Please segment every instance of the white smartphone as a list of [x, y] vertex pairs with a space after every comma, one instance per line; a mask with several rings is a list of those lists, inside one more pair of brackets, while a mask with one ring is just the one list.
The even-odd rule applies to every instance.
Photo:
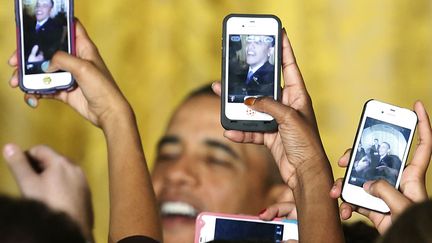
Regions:
[[15, 10], [17, 29], [17, 41], [18, 45], [17, 50], [19, 65], [18, 71], [20, 88], [25, 92], [29, 93], [48, 94], [74, 87], [74, 81], [71, 73], [63, 71], [59, 71], [51, 73], [44, 72], [49, 65], [50, 60], [56, 51], [61, 50], [72, 54], [74, 50], [73, 0], [35, 0], [31, 1], [23, 0], [15, 0]]
[[296, 220], [288, 220], [276, 219], [273, 221], [262, 221], [257, 217], [251, 216], [211, 213], [203, 212], [196, 218], [195, 239], [195, 243], [202, 243], [217, 240], [247, 240], [259, 242], [280, 242], [290, 240], [298, 240], [298, 228]]
[[253, 111], [244, 104], [244, 100], [250, 97], [256, 97], [267, 96], [278, 100], [280, 96], [281, 85], [280, 81], [281, 35], [281, 21], [275, 15], [260, 15], [232, 14], [225, 17], [223, 22], [222, 87], [222, 103], [221, 122], [224, 128], [232, 130], [255, 131], [273, 131], [277, 129], [277, 125], [273, 117], [264, 113]]
[[413, 111], [388, 104], [375, 100], [370, 100], [365, 104], [347, 170], [345, 175], [341, 198], [347, 202], [365, 208], [383, 213], [388, 213], [389, 209], [384, 201], [367, 193], [362, 187], [365, 182], [372, 180], [384, 179], [396, 188], [398, 188], [400, 182], [400, 178], [405, 165], [417, 122], [417, 116]]

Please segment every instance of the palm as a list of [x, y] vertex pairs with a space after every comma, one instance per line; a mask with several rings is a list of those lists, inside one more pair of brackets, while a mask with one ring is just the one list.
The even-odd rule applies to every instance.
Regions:
[[78, 87], [72, 91], [68, 92], [67, 91], [63, 91], [55, 95], [54, 98], [55, 98], [63, 102], [68, 104], [77, 112], [88, 120], [94, 125], [98, 126], [100, 125], [97, 116], [89, 109], [89, 105], [87, 100], [83, 94], [82, 90]]

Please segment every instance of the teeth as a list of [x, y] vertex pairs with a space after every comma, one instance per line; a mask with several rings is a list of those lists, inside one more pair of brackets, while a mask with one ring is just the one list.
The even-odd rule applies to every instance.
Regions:
[[164, 202], [161, 207], [161, 211], [162, 215], [181, 215], [191, 217], [195, 217], [198, 213], [196, 209], [192, 206], [189, 204], [182, 202]]
[[248, 55], [254, 55], [255, 53], [251, 51], [247, 52]]

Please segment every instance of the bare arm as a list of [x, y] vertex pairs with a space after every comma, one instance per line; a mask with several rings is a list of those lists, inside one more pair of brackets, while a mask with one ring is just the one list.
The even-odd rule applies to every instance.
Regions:
[[[103, 130], [106, 140], [108, 149], [109, 169], [110, 203], [110, 229], [109, 240], [115, 242], [132, 235], [144, 235], [160, 241], [162, 240], [161, 226], [155, 198], [136, 123], [133, 111], [126, 99], [120, 91], [106, 66], [97, 49], [88, 36], [82, 25], [77, 20], [76, 27], [76, 57], [63, 52], [57, 52], [52, 58], [49, 71], [64, 70], [71, 72], [78, 84], [77, 88], [69, 92], [64, 91], [51, 95], [44, 95], [43, 98], [54, 98], [68, 104], [86, 119]], [[32, 95], [26, 95], [27, 103], [37, 106], [39, 97]], [[13, 87], [18, 87], [18, 80], [16, 71], [9, 83]], [[9, 65], [16, 66], [17, 60], [15, 53], [9, 61]], [[31, 98], [32, 102], [28, 102]]]

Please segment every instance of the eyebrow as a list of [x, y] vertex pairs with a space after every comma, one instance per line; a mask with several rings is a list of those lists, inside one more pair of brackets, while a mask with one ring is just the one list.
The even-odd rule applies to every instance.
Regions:
[[225, 144], [215, 140], [207, 139], [206, 138], [205, 143], [207, 146], [215, 148], [220, 149], [226, 152], [232, 156], [237, 159], [239, 158], [239, 155], [229, 146]]
[[178, 137], [174, 136], [166, 136], [162, 137], [158, 143], [157, 148], [159, 151], [161, 147], [167, 144], [176, 144], [180, 143], [180, 139]]

